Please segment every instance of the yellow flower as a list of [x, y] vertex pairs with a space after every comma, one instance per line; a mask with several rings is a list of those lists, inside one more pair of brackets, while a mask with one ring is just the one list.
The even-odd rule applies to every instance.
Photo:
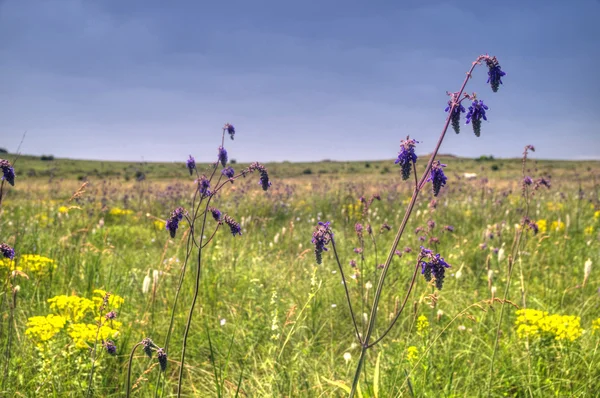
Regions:
[[112, 328], [107, 325], [102, 325], [99, 329], [97, 324], [92, 324], [76, 323], [69, 326], [68, 334], [73, 340], [77, 348], [87, 348], [97, 340], [98, 341], [113, 339], [117, 337], [119, 333], [118, 330]]
[[593, 334], [600, 333], [600, 318], [599, 318], [592, 321], [591, 326], [592, 332]]
[[422, 315], [418, 317], [417, 322], [417, 330], [418, 334], [422, 335], [427, 333], [430, 325], [428, 320], [426, 316]]
[[547, 222], [545, 219], [541, 219], [537, 221], [537, 224], [540, 232], [545, 233], [547, 230]]
[[58, 208], [58, 212], [61, 214], [65, 214], [68, 213], [69, 209], [69, 208], [65, 206], [62, 206]]
[[19, 257], [19, 263], [22, 269], [27, 270], [33, 273], [44, 274], [48, 272], [57, 268], [56, 262], [49, 258], [43, 256], [30, 254], [25, 254]]
[[417, 360], [418, 358], [418, 348], [415, 346], [409, 346], [407, 349], [406, 359], [410, 362], [413, 362]]
[[557, 203], [549, 202], [547, 204], [547, 209], [550, 211], [558, 211], [563, 209], [564, 207], [565, 206], [561, 203]]
[[564, 222], [560, 221], [553, 221], [550, 228], [550, 231], [562, 232], [565, 230], [565, 226]]
[[164, 230], [166, 226], [166, 223], [164, 221], [160, 220], [155, 220], [153, 223], [156, 229], [160, 230]]
[[51, 309], [72, 321], [77, 322], [84, 318], [88, 311], [93, 311], [97, 308], [92, 300], [75, 296], [60, 295], [49, 299], [48, 300]]
[[132, 210], [128, 209], [112, 208], [109, 212], [110, 215], [115, 216], [126, 216], [132, 214], [133, 212]]
[[552, 338], [559, 341], [563, 340], [574, 341], [582, 335], [583, 331], [580, 325], [580, 317], [567, 315], [548, 314], [548, 312], [531, 309], [521, 309], [516, 312], [517, 316], [515, 323], [517, 330], [517, 334], [519, 338]]
[[465, 217], [470, 217], [472, 215], [472, 211], [470, 210], [466, 210], [464, 213]]
[[594, 231], [594, 227], [593, 226], [589, 226], [584, 229], [584, 234], [587, 235], [592, 235]]
[[[107, 304], [108, 309], [112, 310], [117, 309], [124, 303], [124, 299], [120, 296], [111, 293], [108, 300], [108, 306]], [[103, 304], [104, 298], [108, 292], [100, 289], [97, 289], [93, 291], [94, 295], [93, 300], [98, 309]]]
[[27, 327], [25, 334], [36, 340], [43, 342], [49, 340], [53, 337], [65, 326], [67, 319], [58, 315], [50, 314], [46, 316], [37, 316], [29, 318], [27, 323]]

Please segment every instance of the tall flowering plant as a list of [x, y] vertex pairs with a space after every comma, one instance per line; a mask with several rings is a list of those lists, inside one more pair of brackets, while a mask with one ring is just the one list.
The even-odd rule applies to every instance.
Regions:
[[[487, 121], [488, 106], [474, 94], [465, 93], [465, 88], [476, 66], [486, 65], [488, 69], [488, 80], [493, 92], [497, 92], [502, 82], [501, 78], [505, 75], [495, 57], [485, 54], [478, 57], [472, 64], [460, 89], [456, 92], [446, 92], [449, 97], [446, 120], [438, 141], [420, 178], [417, 177], [416, 164], [418, 158], [415, 152], [417, 141], [409, 137], [401, 141], [400, 150], [396, 163], [400, 166], [402, 179], [409, 180], [414, 175], [414, 189], [403, 218], [385, 262], [378, 267], [381, 271], [366, 326], [361, 332], [353, 307], [343, 267], [336, 249], [334, 235], [330, 222], [320, 222], [314, 231], [312, 241], [315, 247], [316, 262], [320, 264], [324, 253], [331, 247], [339, 269], [356, 338], [362, 348], [353, 379], [350, 397], [355, 395], [367, 352], [383, 339], [391, 330], [405, 307], [420, 270], [427, 283], [432, 281], [437, 289], [442, 290], [446, 268], [451, 267], [441, 255], [423, 246], [418, 255], [413, 274], [403, 302], [384, 331], [374, 338], [375, 327], [379, 303], [388, 272], [395, 255], [400, 256], [397, 249], [419, 195], [424, 189], [427, 183], [431, 182], [432, 196], [438, 196], [442, 187], [446, 185], [448, 179], [444, 173], [445, 164], [441, 164], [436, 158], [450, 124], [456, 133], [460, 133], [460, 117], [466, 111], [463, 101], [470, 101], [465, 123], [471, 125], [476, 136], [480, 137], [482, 120]], [[360, 239], [362, 237], [362, 226], [356, 229]], [[351, 261], [350, 265], [354, 267], [356, 262]]]
[[[225, 138], [227, 133], [233, 141], [236, 131], [232, 124], [226, 123], [222, 129], [221, 144], [217, 149], [216, 160], [205, 172], [199, 171], [195, 159], [191, 154], [185, 163], [191, 177], [195, 177], [194, 184], [194, 194], [188, 208], [180, 207], [175, 208], [169, 215], [165, 224], [165, 228], [171, 238], [175, 238], [182, 228], [186, 225], [186, 255], [181, 271], [169, 322], [166, 339], [164, 344], [161, 348], [147, 338], [135, 345], [131, 354], [128, 371], [127, 396], [129, 396], [129, 381], [131, 373], [131, 362], [135, 349], [141, 346], [149, 357], [155, 349], [162, 373], [167, 369], [169, 350], [169, 344], [173, 328], [174, 318], [186, 272], [189, 264], [193, 263], [196, 268], [194, 278], [194, 291], [189, 309], [186, 323], [183, 333], [177, 388], [177, 397], [181, 396], [188, 338], [197, 301], [199, 296], [203, 256], [208, 245], [216, 238], [218, 230], [225, 225], [233, 237], [241, 236], [243, 232], [240, 224], [231, 215], [223, 213], [214, 205], [218, 193], [232, 184], [239, 178], [243, 178], [252, 173], [258, 172], [259, 178], [258, 184], [265, 192], [272, 186], [266, 167], [260, 163], [254, 162], [237, 173], [229, 164], [228, 152], [225, 147]], [[157, 381], [156, 388], [156, 395], [161, 384]]]

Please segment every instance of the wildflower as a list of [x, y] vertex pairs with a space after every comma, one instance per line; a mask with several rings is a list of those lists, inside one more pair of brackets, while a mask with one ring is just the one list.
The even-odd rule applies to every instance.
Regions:
[[225, 167], [221, 172], [224, 176], [231, 180], [234, 177], [235, 173], [234, 169], [231, 167]]
[[230, 136], [231, 140], [235, 139], [234, 138], [235, 133], [235, 129], [233, 125], [229, 123], [226, 123], [222, 130], [226, 131]]
[[441, 291], [445, 275], [445, 269], [451, 267], [439, 254], [433, 255], [432, 251], [421, 246], [421, 251], [420, 256], [421, 260], [422, 272], [427, 282], [431, 282], [432, 276], [435, 278], [436, 288]]
[[171, 215], [167, 221], [165, 225], [165, 228], [169, 231], [171, 238], [175, 238], [176, 232], [179, 226], [179, 223], [183, 218], [185, 210], [181, 207], [179, 207], [172, 211]]
[[402, 257], [403, 253], [399, 250], [396, 249], [394, 253], [396, 255], [399, 257]]
[[74, 322], [78, 322], [84, 318], [90, 311], [94, 311], [97, 307], [94, 301], [81, 297], [76, 296], [58, 295], [47, 300], [52, 310], [66, 319]]
[[103, 342], [103, 346], [109, 355], [116, 355], [116, 351], [117, 349], [115, 344], [112, 340], [108, 340]]
[[143, 281], [142, 290], [143, 293], [146, 294], [149, 292], [150, 288], [151, 281], [152, 281], [148, 270], [148, 274], [145, 277]]
[[363, 249], [361, 248], [354, 248], [353, 250], [356, 254], [360, 254], [363, 253]]
[[152, 351], [154, 348], [158, 348], [156, 346], [150, 338], [146, 338], [142, 340], [143, 350], [146, 355], [150, 358], [152, 358]]
[[583, 330], [580, 325], [580, 317], [576, 316], [549, 314], [549, 312], [532, 309], [521, 309], [516, 312], [517, 318], [515, 322], [517, 329], [517, 334], [519, 338], [549, 338], [559, 341], [563, 340], [574, 341], [583, 334]]
[[562, 232], [565, 230], [565, 223], [561, 221], [553, 221], [550, 227], [550, 229], [551, 231]]
[[545, 219], [541, 219], [537, 221], [538, 229], [543, 233], [545, 233], [547, 230], [547, 222]]
[[371, 225], [369, 224], [366, 225], [366, 230], [369, 235], [372, 235], [373, 231]]
[[15, 173], [14, 169], [9, 161], [4, 159], [0, 159], [0, 168], [2, 171], [3, 175], [2, 179], [7, 181], [10, 185], [14, 186], [15, 177]]
[[428, 220], [427, 222], [428, 228], [430, 231], [434, 229], [436, 224], [435, 221], [432, 220]]
[[427, 182], [432, 181], [432, 189], [434, 196], [438, 195], [441, 188], [446, 185], [447, 179], [442, 169], [447, 165], [439, 163], [441, 161], [436, 161], [438, 162], [434, 163], [431, 169], [429, 179], [428, 177]]
[[541, 177], [536, 180], [534, 184], [534, 190], [536, 190], [543, 186], [544, 186], [549, 189], [551, 187], [551, 183], [550, 180], [543, 177]]
[[525, 176], [523, 179], [523, 184], [529, 186], [533, 184], [533, 180], [529, 176]]
[[391, 229], [391, 225], [390, 227], [387, 223], [383, 223], [381, 227], [380, 228], [380, 232], [386, 231], [390, 231]]
[[584, 264], [584, 275], [583, 286], [585, 286], [588, 279], [591, 273], [592, 266], [592, 262], [591, 259], [588, 258], [586, 262]]
[[406, 359], [410, 362], [413, 362], [417, 360], [418, 358], [418, 348], [415, 346], [409, 346], [407, 349]]
[[370, 290], [373, 286], [372, 282], [368, 281], [365, 285], [365, 288], [368, 290]]
[[500, 66], [496, 58], [497, 57], [491, 57], [486, 59], [486, 63], [489, 69], [488, 74], [488, 78], [487, 83], [490, 83], [493, 92], [497, 92], [500, 84], [503, 84], [501, 78], [507, 74], [503, 71], [502, 71]]
[[532, 220], [527, 217], [524, 217], [522, 221], [523, 225], [525, 225], [529, 227], [534, 233], [534, 235], [538, 233], [539, 231], [539, 226]]
[[505, 258], [505, 252], [504, 248], [500, 248], [498, 251], [497, 256], [498, 254], [498, 262], [502, 262]]
[[451, 119], [451, 123], [453, 128], [457, 135], [458, 134], [460, 133], [460, 115], [465, 112], [465, 108], [459, 103], [452, 109], [452, 101], [448, 101], [448, 107], [446, 107], [445, 112], [452, 110]]
[[469, 107], [469, 111], [466, 116], [466, 123], [468, 124], [472, 122], [474, 132], [477, 137], [481, 136], [480, 135], [481, 129], [481, 119], [486, 120], [487, 122], [486, 112], [489, 108], [484, 104], [482, 100], [474, 100], [471, 106]]
[[222, 214], [221, 213], [218, 209], [213, 207], [209, 207], [209, 209], [208, 209], [211, 213], [215, 221], [219, 222], [221, 219]]
[[356, 223], [355, 226], [355, 231], [359, 239], [362, 239], [363, 235], [363, 228], [362, 224], [358, 223]]
[[440, 309], [439, 309], [436, 314], [436, 318], [438, 322], [440, 321], [444, 314], [444, 312]]
[[271, 181], [270, 183], [269, 178], [267, 170], [263, 165], [257, 162], [255, 162], [250, 165], [248, 170], [251, 171], [258, 170], [260, 174], [260, 179], [259, 183], [262, 185], [262, 189], [266, 192], [271, 185]]
[[347, 352], [343, 354], [343, 358], [346, 363], [348, 363], [351, 359], [351, 353]]
[[402, 179], [407, 180], [410, 176], [411, 171], [413, 163], [417, 162], [417, 156], [415, 153], [415, 147], [418, 142], [413, 139], [412, 140], [408, 136], [406, 140], [401, 140], [400, 151], [396, 160], [394, 164], [400, 164], [402, 171]]
[[167, 366], [167, 355], [163, 348], [159, 348], [157, 351], [157, 356], [161, 370], [164, 372], [166, 370]]
[[420, 335], [426, 334], [428, 332], [430, 324], [426, 316], [422, 315], [420, 315], [417, 320], [417, 326], [416, 324], [417, 329], [417, 333]]
[[403, 249], [404, 253], [408, 253], [412, 252], [412, 248], [408, 247], [406, 247]]
[[211, 193], [209, 187], [210, 189], [210, 182], [208, 178], [204, 175], [203, 175], [198, 179], [196, 180], [197, 186], [198, 184], [198, 189], [201, 194], [203, 197], [210, 196]]
[[49, 340], [62, 330], [68, 320], [65, 317], [53, 314], [50, 314], [46, 316], [36, 316], [28, 318], [25, 334], [33, 338], [43, 342]]
[[351, 259], [353, 260], [350, 260], [349, 264], [352, 268], [356, 268], [357, 264], [355, 260]]
[[228, 225], [233, 236], [240, 235], [242, 235], [241, 228], [240, 224], [236, 222], [233, 218], [227, 215], [226, 214], [223, 218], [223, 222]]
[[220, 146], [218, 149], [218, 161], [221, 163], [222, 167], [225, 167], [227, 163], [228, 159], [228, 155], [226, 150], [224, 147]]
[[117, 315], [115, 311], [109, 311], [105, 316], [106, 319], [109, 320], [115, 320]]
[[193, 170], [196, 169], [196, 165], [194, 157], [193, 158], [190, 154], [189, 157], [189, 158], [186, 163], [190, 174], [191, 175], [193, 174]]
[[591, 324], [592, 333], [595, 334], [595, 333], [600, 332], [600, 318], [593, 320]]
[[589, 226], [584, 229], [584, 234], [587, 235], [592, 235], [594, 231], [594, 227], [593, 226]]
[[315, 246], [314, 250], [317, 264], [322, 264], [322, 252], [329, 250], [325, 247], [333, 238], [333, 233], [330, 227], [330, 222], [319, 222], [315, 229], [313, 233], [312, 242]]
[[8, 258], [9, 260], [13, 260], [15, 255], [15, 253], [14, 249], [5, 243], [1, 243], [3, 244], [0, 244], [0, 252], [4, 258]]
[[445, 230], [449, 232], [454, 232], [454, 227], [452, 225], [448, 225], [444, 227], [444, 231]]

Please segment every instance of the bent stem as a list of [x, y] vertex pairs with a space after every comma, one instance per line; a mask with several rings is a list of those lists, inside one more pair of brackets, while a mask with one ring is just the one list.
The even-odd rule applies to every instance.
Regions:
[[139, 346], [143, 344], [144, 343], [139, 342], [134, 346], [132, 350], [129, 358], [127, 374], [126, 387], [126, 397], [129, 398], [130, 396], [130, 389], [131, 371], [133, 358], [135, 351], [138, 347]]
[[[453, 100], [445, 123], [437, 143], [431, 155], [426, 168], [414, 190], [410, 201], [405, 212], [403, 219], [389, 252], [381, 274], [378, 283], [369, 319], [369, 323], [366, 334], [363, 340], [361, 352], [355, 373], [352, 386], [349, 397], [351, 398], [355, 395], [367, 349], [374, 347], [369, 342], [375, 326], [378, 306], [386, 276], [394, 255], [413, 209], [419, 194], [423, 188], [445, 136], [451, 120], [451, 116], [454, 110], [459, 104], [460, 98], [474, 69], [485, 56], [479, 56], [473, 64], [467, 73], [460, 90], [453, 96]], [[411, 284], [414, 285], [414, 277]]]

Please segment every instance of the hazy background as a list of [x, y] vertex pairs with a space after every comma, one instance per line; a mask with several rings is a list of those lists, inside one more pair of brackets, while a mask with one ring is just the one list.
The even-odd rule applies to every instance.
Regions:
[[467, 91], [477, 91], [490, 108], [481, 138], [476, 139], [468, 125], [458, 137], [451, 131], [441, 151], [467, 157], [489, 154], [499, 157], [519, 157], [525, 144], [535, 144], [538, 158], [600, 159], [599, 105], [600, 9], [599, 1], [389, 1], [385, 2], [341, 1], [168, 1], [0, 0], [0, 146], [15, 152], [24, 131], [28, 133], [21, 150], [27, 154], [52, 154], [58, 157], [122, 160], [184, 161], [190, 153], [203, 162], [215, 158], [222, 124], [232, 122], [238, 130], [235, 141], [225, 143], [232, 159], [270, 161], [387, 159], [396, 157], [400, 139], [409, 134], [421, 142], [419, 153], [431, 151], [445, 118], [446, 90], [457, 91], [472, 60], [481, 53], [496, 54], [507, 75], [497, 95], [486, 86], [487, 68], [478, 69]]

